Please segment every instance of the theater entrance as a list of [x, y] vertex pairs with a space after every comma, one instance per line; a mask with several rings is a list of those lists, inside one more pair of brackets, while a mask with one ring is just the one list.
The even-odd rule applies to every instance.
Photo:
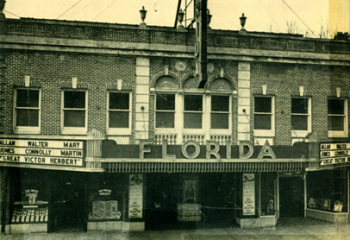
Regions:
[[177, 204], [179, 197], [179, 190], [176, 178], [177, 174], [147, 174], [146, 197], [145, 225], [146, 230], [154, 230], [177, 229]]
[[294, 177], [279, 177], [279, 203], [280, 217], [304, 217], [304, 180], [299, 176]]
[[86, 231], [87, 222], [86, 215], [86, 209], [85, 205], [86, 201], [85, 186], [82, 181], [82, 178], [77, 177], [71, 178], [62, 176], [58, 176], [55, 180], [56, 180], [54, 186], [52, 190], [52, 205], [51, 226], [51, 232], [79, 232]]
[[147, 230], [184, 229], [205, 228], [232, 227], [236, 225], [235, 220], [237, 209], [237, 198], [242, 197], [238, 194], [239, 190], [239, 184], [236, 180], [235, 174], [215, 173], [211, 174], [147, 174], [146, 195], [145, 226]]

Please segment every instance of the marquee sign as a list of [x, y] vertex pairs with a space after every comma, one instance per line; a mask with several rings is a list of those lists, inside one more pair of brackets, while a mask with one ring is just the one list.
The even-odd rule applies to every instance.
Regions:
[[321, 166], [338, 164], [343, 163], [347, 163], [349, 162], [350, 152], [350, 143], [321, 143], [320, 146], [320, 164]]
[[37, 164], [55, 165], [76, 166], [83, 166], [83, 141], [56, 141], [34, 140], [10, 139], [0, 139], [0, 162], [16, 163]]

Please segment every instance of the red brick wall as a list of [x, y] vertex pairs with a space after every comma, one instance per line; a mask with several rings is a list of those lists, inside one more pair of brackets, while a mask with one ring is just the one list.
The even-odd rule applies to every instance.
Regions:
[[130, 89], [135, 85], [135, 67], [136, 61], [134, 57], [127, 57], [79, 54], [66, 54], [39, 52], [35, 53], [15, 52], [8, 52], [6, 57], [7, 67], [6, 71], [7, 89], [7, 105], [6, 124], [7, 122], [6, 134], [12, 133], [13, 111], [13, 84], [24, 85], [24, 76], [29, 75], [32, 81], [38, 82], [42, 89], [42, 109], [41, 116], [42, 130], [41, 134], [48, 135], [56, 135], [60, 134], [60, 128], [61, 114], [60, 110], [61, 104], [61, 90], [62, 82], [71, 83], [71, 77], [78, 77], [78, 85], [83, 82], [83, 86], [88, 86], [88, 130], [95, 129], [102, 132], [106, 132], [106, 119], [107, 87], [106, 83], [116, 83], [118, 79], [123, 79], [123, 87]]
[[[24, 85], [24, 75], [31, 75], [31, 81], [42, 88], [42, 111], [41, 115], [42, 129], [42, 135], [60, 135], [61, 107], [61, 88], [63, 82], [70, 83], [72, 77], [77, 77], [79, 82], [88, 87], [88, 131], [95, 129], [103, 133], [106, 131], [106, 118], [107, 88], [106, 83], [116, 83], [116, 79], [123, 79], [123, 88], [133, 89], [135, 82], [135, 57], [108, 56], [102, 55], [35, 52], [23, 52], [15, 51], [6, 53], [7, 66], [6, 73], [6, 123], [5, 134], [11, 134], [13, 121], [13, 85]], [[335, 96], [335, 87], [342, 87], [342, 97], [348, 97], [349, 89], [349, 67], [343, 67], [312, 65], [280, 64], [272, 63], [251, 63], [251, 94], [262, 94], [261, 85], [267, 84], [267, 93], [275, 95], [276, 111], [276, 128], [275, 145], [289, 145], [291, 140], [290, 114], [291, 96], [299, 96], [299, 86], [304, 86], [305, 95], [312, 97], [312, 128], [320, 138], [327, 138], [327, 96]], [[151, 87], [154, 83], [156, 74], [164, 70], [164, 65], [169, 65], [169, 71], [174, 73], [180, 79], [186, 75], [191, 75], [194, 66], [192, 59], [174, 58], [151, 58], [150, 65]], [[220, 68], [224, 68], [225, 73], [237, 81], [237, 61], [208, 60], [214, 64], [214, 71], [208, 77], [219, 74]], [[154, 102], [154, 98], [150, 97], [150, 137], [153, 138]], [[237, 104], [233, 100], [233, 145], [237, 138], [236, 108]], [[186, 62], [187, 68], [181, 72], [176, 70], [175, 65], [177, 61]], [[251, 111], [253, 111], [253, 97], [251, 100]], [[253, 129], [253, 120], [250, 127]], [[133, 108], [133, 118], [135, 114]]]
[[[275, 140], [275, 145], [291, 145], [291, 96], [299, 96], [299, 86], [304, 86], [306, 96], [312, 97], [312, 130], [317, 133], [318, 137], [322, 139], [327, 138], [327, 97], [336, 97], [335, 88], [342, 87], [342, 97], [349, 97], [349, 68], [345, 67], [325, 66], [313, 65], [280, 64], [272, 63], [255, 63], [251, 65], [251, 94], [262, 94], [261, 85], [267, 84], [267, 94], [275, 95], [275, 127], [276, 131]], [[253, 113], [253, 98], [251, 98], [251, 113]], [[253, 129], [253, 120], [251, 123], [251, 129]]]

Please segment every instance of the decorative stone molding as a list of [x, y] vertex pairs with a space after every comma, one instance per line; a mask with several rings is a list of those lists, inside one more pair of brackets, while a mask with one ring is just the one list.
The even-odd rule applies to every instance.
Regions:
[[28, 86], [26, 86], [25, 81], [25, 79], [20, 79], [22, 80], [17, 80], [13, 82], [13, 86], [16, 87], [32, 87], [41, 88], [42, 86], [42, 81], [33, 80], [31, 79], [30, 81], [30, 85]]
[[178, 83], [175, 78], [167, 76], [163, 76], [157, 80], [155, 84], [155, 88], [159, 90], [160, 89], [174, 89], [179, 89], [179, 87]]
[[[234, 78], [229, 75], [225, 73], [224, 72], [222, 79], [219, 74], [217, 75], [211, 76], [208, 80], [207, 85], [206, 83], [206, 88], [211, 90], [215, 90], [213, 89], [212, 88], [212, 84], [214, 88], [219, 88], [220, 86], [220, 82], [214, 83], [219, 80], [223, 80], [227, 82], [230, 86], [230, 89], [233, 90], [237, 90], [237, 83], [234, 79]], [[222, 81], [220, 81], [221, 83], [222, 85]]]
[[160, 71], [151, 78], [150, 88], [155, 88], [158, 80], [159, 80], [163, 77], [170, 77], [174, 79], [178, 88], [180, 88], [180, 84], [179, 77], [176, 73], [170, 70], [168, 70], [168, 74], [166, 75], [164, 74], [164, 70]]
[[191, 77], [187, 79], [183, 82], [183, 89], [198, 89], [198, 84], [195, 77]]
[[[61, 81], [63, 82], [59, 82], [59, 86], [60, 88], [73, 89], [72, 82], [73, 81]], [[85, 82], [78, 82], [76, 85], [76, 89], [87, 89], [89, 88], [89, 84]]]

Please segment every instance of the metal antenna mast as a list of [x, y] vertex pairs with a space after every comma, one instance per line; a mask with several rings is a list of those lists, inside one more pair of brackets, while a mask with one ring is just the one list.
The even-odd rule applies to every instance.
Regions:
[[[186, 0], [185, 5], [185, 9], [184, 11], [186, 16], [185, 25], [187, 24], [187, 9], [189, 5], [193, 2], [194, 16], [192, 22], [186, 28], [192, 27], [195, 21], [195, 29], [196, 38], [194, 54], [195, 72], [196, 77], [198, 85], [198, 88], [204, 88], [207, 81], [207, 30], [208, 26], [207, 13], [207, 0], [191, 0], [187, 5], [187, 0]], [[179, 0], [178, 3], [174, 28], [177, 28], [178, 16], [180, 12], [181, 0]]]

